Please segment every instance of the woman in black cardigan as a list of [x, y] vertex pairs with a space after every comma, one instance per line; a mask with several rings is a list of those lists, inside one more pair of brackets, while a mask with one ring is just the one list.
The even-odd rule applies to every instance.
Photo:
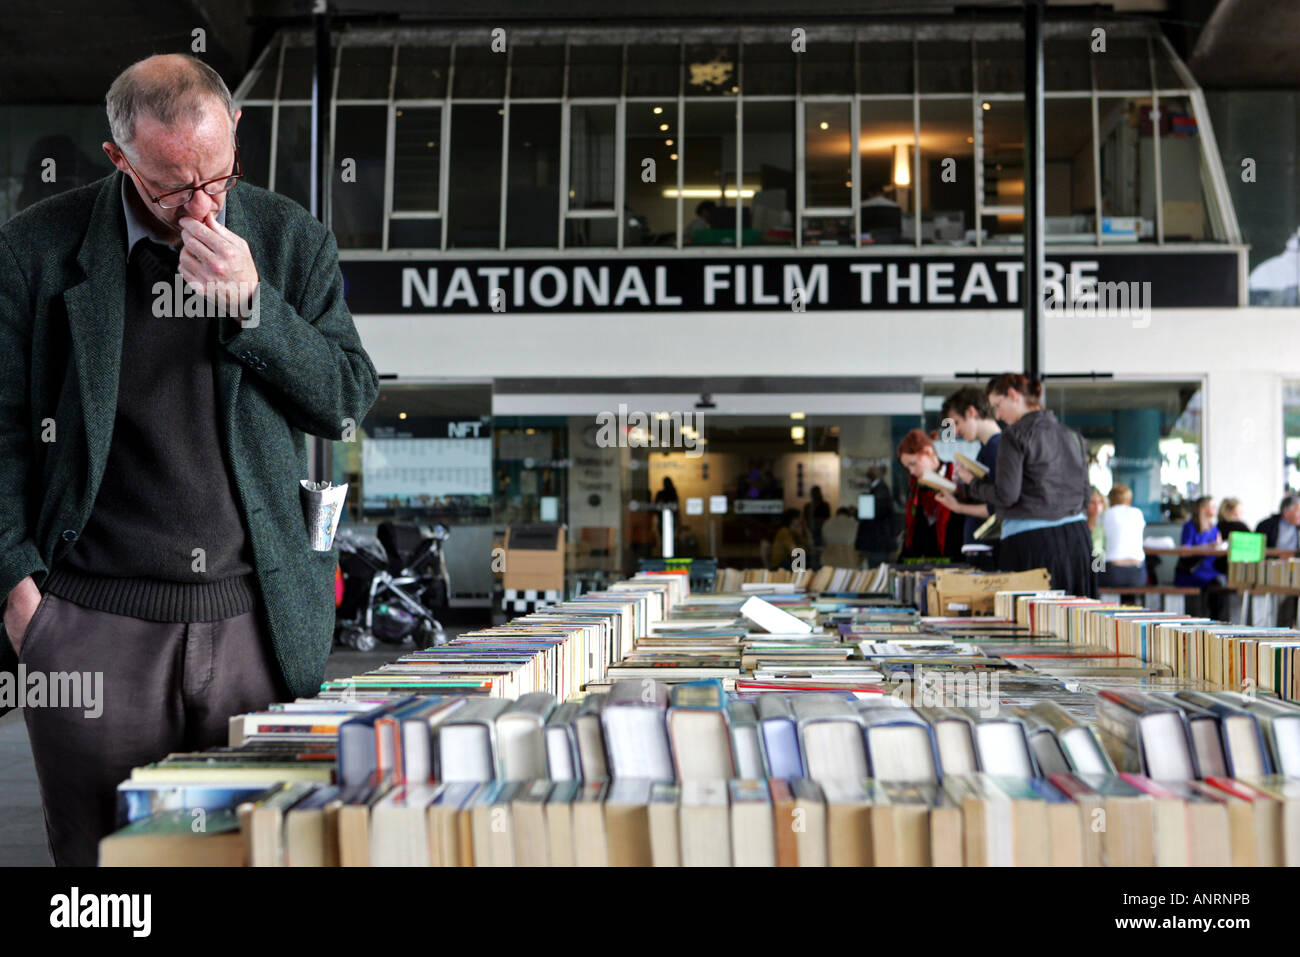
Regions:
[[1051, 586], [1072, 595], [1097, 597], [1098, 591], [1085, 512], [1090, 493], [1086, 449], [1080, 435], [1062, 424], [1041, 405], [1042, 384], [1023, 375], [1005, 374], [989, 383], [988, 392], [995, 416], [1008, 426], [1002, 433], [996, 472], [990, 479], [978, 480], [959, 467], [958, 478], [965, 483], [965, 499], [985, 503], [1003, 519], [998, 562], [1003, 571], [1019, 571], [1046, 567], [1051, 577]]

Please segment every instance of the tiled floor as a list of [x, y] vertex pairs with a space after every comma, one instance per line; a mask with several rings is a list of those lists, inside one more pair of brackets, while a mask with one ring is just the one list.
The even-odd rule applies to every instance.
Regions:
[[[52, 862], [47, 849], [39, 791], [26, 728], [21, 711], [15, 710], [0, 718], [0, 866], [50, 866]], [[336, 647], [327, 664], [326, 678], [345, 677], [372, 669], [410, 650], [411, 646], [398, 647], [381, 645], [374, 651], [365, 653]], [[467, 629], [448, 627], [449, 635]]]

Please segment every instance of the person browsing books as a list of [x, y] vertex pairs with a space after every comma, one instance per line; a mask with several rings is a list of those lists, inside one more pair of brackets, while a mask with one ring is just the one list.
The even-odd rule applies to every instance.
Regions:
[[[225, 744], [229, 717], [319, 690], [333, 638], [336, 553], [312, 549], [299, 498], [299, 481], [309, 478], [306, 434], [339, 441], [363, 420], [378, 396], [378, 376], [346, 306], [335, 238], [313, 215], [288, 198], [243, 182], [236, 132], [241, 115], [220, 75], [194, 57], [161, 54], [126, 67], [106, 92], [111, 175], [35, 204], [0, 227], [0, 433], [0, 597], [5, 597], [1, 669], [95, 678], [97, 706], [24, 707], [51, 854], [56, 865], [96, 865], [100, 840], [116, 827], [117, 787], [134, 769], [176, 752]], [[189, 293], [181, 319], [155, 289]], [[42, 441], [40, 422], [58, 419], [57, 441]]]
[[919, 429], [913, 429], [904, 436], [897, 449], [898, 459], [911, 477], [908, 496], [904, 513], [904, 539], [899, 558], [960, 560], [963, 541], [960, 517], [937, 499], [939, 491], [956, 489], [953, 479], [955, 466], [951, 463], [941, 463], [930, 436]]
[[[1001, 440], [1001, 433], [985, 391], [973, 386], [967, 386], [956, 391], [945, 400], [941, 414], [946, 424], [950, 421], [958, 436], [965, 442], [977, 441], [982, 444], [975, 460], [986, 469], [989, 476], [995, 474], [998, 448]], [[952, 493], [940, 492], [938, 498], [941, 504], [958, 514], [965, 516], [963, 544], [975, 543], [974, 533], [992, 513], [985, 502], [960, 502]]]
[[1142, 587], [1147, 584], [1146, 559], [1143, 542], [1146, 521], [1143, 513], [1132, 505], [1132, 490], [1124, 483], [1114, 483], [1109, 494], [1110, 507], [1102, 513], [1100, 522], [1104, 535], [1104, 566], [1098, 577], [1099, 586], [1111, 589], [1127, 587]]
[[986, 390], [995, 416], [1006, 424], [999, 447], [996, 474], [980, 480], [958, 466], [957, 477], [965, 483], [964, 497], [986, 504], [1003, 519], [998, 561], [1001, 570], [1017, 571], [1046, 568], [1053, 588], [1064, 589], [1067, 594], [1097, 598], [1096, 574], [1093, 569], [1092, 544], [1084, 515], [1090, 491], [1085, 447], [1082, 438], [1041, 406], [1042, 382], [1009, 372], [991, 381]]

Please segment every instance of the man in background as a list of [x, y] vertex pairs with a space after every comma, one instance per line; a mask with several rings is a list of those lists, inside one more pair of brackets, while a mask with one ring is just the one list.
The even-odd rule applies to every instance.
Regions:
[[856, 538], [854, 544], [857, 551], [861, 553], [869, 567], [875, 567], [889, 560], [896, 548], [896, 531], [891, 490], [885, 480], [886, 466], [873, 466], [866, 473], [871, 483], [867, 492], [872, 498], [870, 517], [859, 517]]
[[1257, 526], [1255, 532], [1266, 536], [1266, 547], [1295, 550], [1300, 549], [1300, 498], [1293, 495], [1287, 495], [1281, 500], [1279, 512], [1264, 519]]

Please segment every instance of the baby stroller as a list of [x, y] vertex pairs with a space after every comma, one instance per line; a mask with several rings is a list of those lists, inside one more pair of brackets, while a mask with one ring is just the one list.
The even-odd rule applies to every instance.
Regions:
[[345, 529], [338, 530], [339, 562], [344, 581], [344, 594], [336, 612], [336, 642], [360, 650], [372, 650], [378, 641], [399, 646], [410, 639], [418, 649], [445, 643], [444, 628], [434, 614], [448, 605], [449, 579], [442, 548], [450, 533], [442, 524], [429, 527], [386, 522], [379, 525], [376, 540]]

